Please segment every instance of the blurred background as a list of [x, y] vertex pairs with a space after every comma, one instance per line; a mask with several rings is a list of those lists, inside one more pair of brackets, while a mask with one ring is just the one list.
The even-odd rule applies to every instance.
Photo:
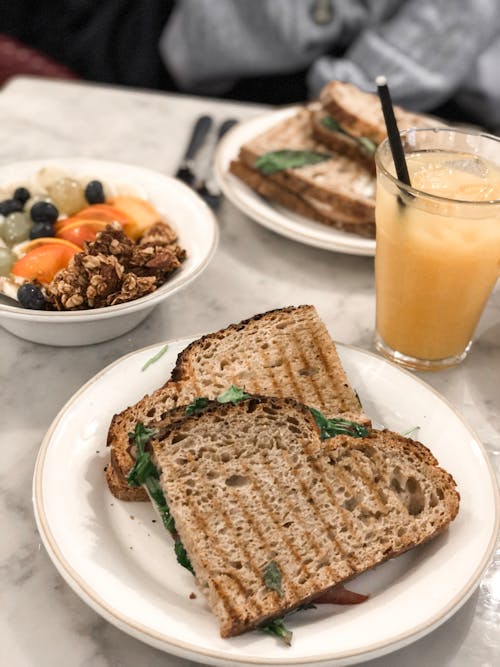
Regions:
[[500, 132], [500, 92], [497, 80], [500, 63], [500, 1], [494, 0], [307, 0], [24, 0], [0, 3], [0, 85], [19, 74], [57, 77], [273, 104], [286, 104], [314, 98], [329, 79], [349, 81], [366, 90], [373, 89], [373, 78], [380, 73], [387, 75], [395, 101], [412, 109], [434, 113], [458, 122], [476, 123], [495, 133]]

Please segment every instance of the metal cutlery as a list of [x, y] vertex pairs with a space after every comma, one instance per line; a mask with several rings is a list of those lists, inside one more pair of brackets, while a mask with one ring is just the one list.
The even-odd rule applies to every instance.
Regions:
[[192, 187], [196, 179], [196, 174], [194, 169], [195, 165], [195, 158], [203, 145], [213, 123], [213, 119], [210, 116], [204, 115], [199, 117], [194, 126], [185, 153], [176, 173], [175, 177], [181, 180], [188, 185]]
[[222, 138], [234, 125], [239, 122], [235, 119], [227, 119], [219, 125], [216, 139], [212, 147], [210, 159], [206, 176], [194, 185], [196, 191], [212, 209], [216, 210], [220, 203], [221, 191], [215, 177], [214, 162], [214, 155], [219, 142]]

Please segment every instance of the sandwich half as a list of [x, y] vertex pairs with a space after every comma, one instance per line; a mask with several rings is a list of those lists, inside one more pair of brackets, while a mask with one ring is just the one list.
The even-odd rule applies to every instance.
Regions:
[[[320, 93], [320, 108], [313, 111], [313, 136], [332, 150], [344, 153], [373, 171], [375, 167], [373, 158], [376, 148], [387, 136], [383, 114], [378, 96], [373, 93], [367, 93], [352, 84], [334, 80], [328, 83]], [[393, 106], [399, 130], [415, 128], [443, 127], [443, 123], [433, 118], [406, 110], [399, 106]]]
[[208, 403], [200, 411], [184, 414], [160, 431], [150, 445], [156, 478], [168, 510], [178, 550], [194, 575], [220, 625], [221, 637], [232, 637], [257, 627], [267, 629], [289, 612], [299, 608], [360, 573], [436, 536], [456, 517], [460, 501], [453, 478], [441, 468], [426, 446], [388, 431], [369, 431], [366, 437], [339, 435], [330, 439], [309, 408], [291, 399], [249, 397], [236, 403]]
[[152, 428], [169, 422], [171, 411], [178, 406], [186, 406], [199, 396], [214, 399], [233, 384], [248, 392], [281, 397], [291, 397], [319, 410], [328, 417], [340, 417], [360, 423], [369, 423], [356, 394], [349, 383], [332, 339], [313, 306], [305, 305], [274, 310], [254, 317], [194, 341], [179, 355], [170, 379], [163, 386], [112, 418], [106, 442], [110, 448], [110, 460], [105, 473], [109, 488], [116, 497], [123, 500], [149, 500], [144, 490], [130, 485], [127, 478], [135, 462], [136, 450], [132, 434], [137, 422]]
[[257, 192], [297, 212], [334, 227], [358, 233], [366, 236], [374, 233], [374, 205], [375, 181], [372, 173], [362, 165], [341, 154], [332, 152], [327, 146], [318, 142], [313, 135], [313, 109], [304, 106], [291, 116], [262, 133], [242, 146], [237, 159], [230, 164], [230, 171]]

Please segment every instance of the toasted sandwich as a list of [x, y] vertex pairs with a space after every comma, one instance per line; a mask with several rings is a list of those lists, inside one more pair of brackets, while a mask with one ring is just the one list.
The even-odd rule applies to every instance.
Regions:
[[[375, 165], [374, 156], [377, 146], [387, 135], [378, 95], [365, 92], [351, 84], [332, 80], [321, 92], [319, 100], [299, 109], [292, 115], [243, 145], [237, 158], [231, 162], [229, 170], [259, 194], [301, 215], [330, 226], [366, 237], [375, 237], [374, 201], [375, 189]], [[439, 120], [394, 107], [399, 128], [443, 126]]]
[[318, 142], [313, 135], [313, 109], [305, 107], [297, 110], [294, 114], [248, 142], [241, 147], [237, 160], [231, 162], [230, 171], [259, 193], [297, 212], [334, 227], [354, 231], [365, 236], [373, 234], [374, 226], [374, 203], [375, 183], [373, 175], [368, 169], [345, 156], [331, 151], [327, 146]]
[[[319, 100], [320, 104], [315, 106], [313, 112], [313, 136], [331, 150], [339, 152], [364, 165], [373, 172], [375, 171], [374, 154], [377, 146], [388, 136], [379, 99], [376, 94], [364, 92], [353, 84], [336, 81], [331, 81], [321, 91]], [[411, 128], [425, 128], [443, 126], [442, 122], [434, 118], [408, 111], [398, 106], [394, 106], [395, 114], [399, 130]]]
[[364, 438], [342, 435], [330, 438], [314, 411], [291, 399], [246, 396], [236, 403], [205, 403], [199, 411], [182, 412], [150, 441], [148, 466], [153, 495], [161, 505], [165, 525], [174, 533], [177, 559], [194, 573], [213, 613], [219, 620], [221, 637], [230, 637], [258, 627], [284, 636], [283, 615], [306, 605], [352, 577], [438, 535], [455, 517], [459, 508], [459, 497], [453, 477], [443, 470], [426, 446], [388, 431], [368, 430]]
[[136, 448], [132, 435], [137, 422], [149, 428], [168, 423], [171, 411], [176, 407], [188, 405], [198, 396], [214, 399], [231, 385], [244, 388], [246, 392], [282, 397], [291, 397], [319, 410], [329, 418], [340, 417], [360, 423], [369, 423], [356, 394], [349, 383], [332, 340], [314, 307], [305, 305], [270, 311], [201, 338], [192, 343], [179, 355], [170, 379], [160, 388], [112, 418], [106, 443], [110, 446], [110, 462], [106, 468], [106, 477], [111, 493], [123, 500], [148, 500], [147, 493], [140, 487], [133, 487], [126, 480], [135, 462]]

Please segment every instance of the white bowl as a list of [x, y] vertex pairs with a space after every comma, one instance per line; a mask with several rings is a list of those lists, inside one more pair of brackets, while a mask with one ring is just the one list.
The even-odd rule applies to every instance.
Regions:
[[62, 312], [27, 310], [0, 295], [0, 325], [18, 337], [38, 343], [59, 346], [76, 346], [102, 342], [124, 334], [144, 320], [157, 305], [198, 277], [210, 262], [218, 243], [218, 227], [214, 215], [205, 203], [189, 188], [179, 181], [142, 167], [110, 162], [76, 158], [28, 161], [0, 167], [0, 185], [28, 183], [40, 168], [47, 166], [59, 167], [70, 175], [100, 179], [118, 188], [129, 189], [152, 203], [177, 232], [179, 245], [187, 251], [187, 258], [167, 282], [154, 292], [128, 303], [96, 309]]

